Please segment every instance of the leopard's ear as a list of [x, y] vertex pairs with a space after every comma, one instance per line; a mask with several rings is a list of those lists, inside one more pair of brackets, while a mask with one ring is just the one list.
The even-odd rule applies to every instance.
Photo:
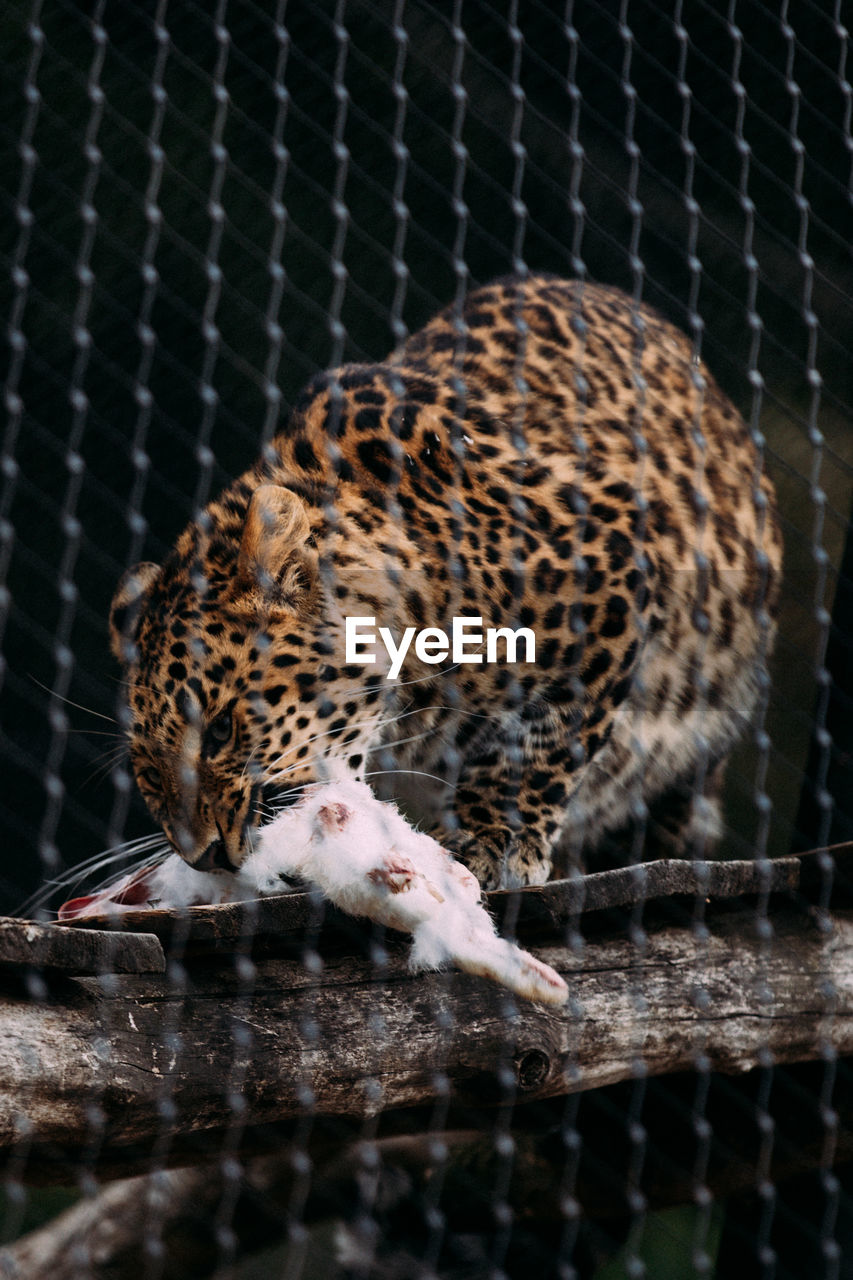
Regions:
[[160, 573], [160, 566], [150, 562], [143, 562], [126, 571], [120, 580], [112, 600], [109, 619], [110, 641], [112, 652], [123, 667], [133, 661], [135, 642], [139, 620], [146, 604], [152, 584]]
[[282, 608], [300, 613], [308, 611], [317, 592], [319, 581], [317, 552], [313, 545], [307, 512], [301, 499], [288, 489], [265, 483], [254, 491], [245, 518], [238, 563], [238, 578], [255, 605], [263, 610]]

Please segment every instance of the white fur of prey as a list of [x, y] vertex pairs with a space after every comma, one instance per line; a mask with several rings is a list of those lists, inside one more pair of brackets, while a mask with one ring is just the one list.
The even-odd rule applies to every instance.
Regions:
[[482, 902], [477, 879], [429, 836], [412, 828], [392, 804], [379, 801], [365, 783], [349, 780], [317, 784], [260, 830], [257, 847], [235, 874], [198, 872], [172, 854], [151, 869], [132, 873], [108, 888], [69, 903], [59, 911], [62, 920], [137, 910], [144, 905], [176, 909], [188, 906], [246, 900], [281, 893], [291, 877], [315, 884], [334, 905], [353, 915], [366, 917], [413, 936], [410, 964], [415, 971], [441, 968], [451, 961], [464, 971], [490, 978], [529, 1000], [560, 1006], [568, 999], [568, 986], [554, 970], [508, 940], [500, 938]]

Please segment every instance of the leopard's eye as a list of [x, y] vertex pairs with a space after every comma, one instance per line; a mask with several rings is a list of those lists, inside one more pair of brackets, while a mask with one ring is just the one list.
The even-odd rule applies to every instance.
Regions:
[[230, 740], [232, 732], [232, 714], [230, 708], [217, 716], [211, 721], [208, 727], [208, 735], [211, 742], [217, 745], [223, 745]]
[[162, 790], [162, 777], [159, 769], [153, 766], [147, 766], [139, 771], [138, 775], [138, 780], [150, 789], [158, 792]]

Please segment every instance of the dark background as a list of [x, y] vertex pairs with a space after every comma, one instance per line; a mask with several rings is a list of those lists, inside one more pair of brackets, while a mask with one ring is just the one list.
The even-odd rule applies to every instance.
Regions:
[[[343, 358], [378, 357], [465, 286], [526, 265], [617, 284], [643, 296], [700, 339], [705, 358], [766, 444], [767, 464], [778, 486], [786, 543], [786, 590], [766, 720], [735, 757], [728, 784], [728, 854], [779, 853], [853, 835], [853, 662], [853, 541], [846, 536], [853, 488], [853, 227], [847, 38], [824, 3], [780, 4], [662, 0], [604, 4], [490, 3], [292, 2], [7, 0], [0, 8], [0, 300], [4, 430], [0, 487], [0, 822], [0, 912], [11, 911], [48, 876], [151, 827], [120, 760], [118, 672], [107, 650], [106, 615], [114, 584], [128, 563], [161, 555], [199, 503], [256, 456], [311, 372]], [[833, 1228], [831, 1178], [769, 1189], [756, 1166], [756, 1195], [716, 1204], [706, 1242], [721, 1276], [745, 1274], [744, 1255], [765, 1239], [768, 1197], [776, 1196], [776, 1280], [834, 1273], [822, 1249], [833, 1233], [849, 1254], [853, 1225], [848, 1173]], [[671, 1080], [652, 1083], [644, 1112], [641, 1074], [610, 1119], [638, 1147], [655, 1134], [654, 1091], [661, 1092], [663, 1126], [689, 1126], [688, 1107], [704, 1115], [702, 1067], [679, 1101]], [[650, 1215], [645, 1225], [655, 1280], [689, 1273], [700, 1209]], [[773, 1072], [776, 1114], [803, 1117], [829, 1149], [831, 1063], [822, 1082], [806, 1094], [785, 1092], [785, 1072]], [[743, 1115], [744, 1132], [772, 1133], [765, 1070]], [[599, 1120], [589, 1150], [610, 1178], [617, 1175]], [[604, 1090], [582, 1104], [615, 1106]]]
[[[117, 759], [118, 675], [108, 651], [105, 620], [113, 586], [127, 563], [160, 556], [200, 501], [253, 459], [310, 373], [343, 357], [380, 356], [463, 286], [511, 270], [514, 262], [618, 284], [645, 296], [700, 339], [704, 356], [766, 443], [768, 465], [778, 484], [786, 535], [786, 595], [765, 738], [743, 747], [730, 776], [728, 852], [780, 851], [840, 836], [850, 788], [850, 652], [843, 633], [851, 599], [837, 588], [853, 484], [851, 203], [850, 86], [842, 81], [844, 37], [820, 4], [796, 5], [793, 30], [757, 0], [737, 4], [735, 29], [724, 4], [632, 2], [623, 26], [616, 4], [555, 6], [525, 0], [515, 27], [512, 6], [465, 0], [458, 23], [451, 5], [354, 0], [341, 9], [343, 30], [332, 4], [228, 2], [220, 25], [214, 4], [170, 2], [160, 23], [155, 3], [47, 3], [33, 27], [29, 6], [14, 0], [0, 10], [3, 81], [0, 248], [6, 431], [0, 480], [0, 562], [5, 572], [0, 767], [3, 844], [0, 909], [9, 911], [48, 874], [151, 827]], [[817, 681], [835, 605], [831, 686]]]

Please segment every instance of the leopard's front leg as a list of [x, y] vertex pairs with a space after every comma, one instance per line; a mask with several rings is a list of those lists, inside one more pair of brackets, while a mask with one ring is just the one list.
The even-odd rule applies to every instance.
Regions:
[[625, 620], [620, 616], [622, 631], [618, 644], [611, 634], [606, 646], [590, 638], [578, 653], [573, 645], [570, 664], [554, 674], [545, 689], [519, 700], [510, 714], [483, 717], [489, 722], [468, 744], [459, 769], [453, 803], [453, 822], [434, 827], [430, 834], [474, 873], [484, 890], [542, 884], [551, 876], [554, 851], [569, 823], [572, 804], [588, 770], [601, 758], [614, 730], [617, 715], [626, 709], [642, 649], [634, 615]]
[[454, 797], [453, 818], [430, 828], [435, 839], [473, 872], [484, 890], [543, 884], [551, 875], [553, 850], [566, 821], [570, 799], [575, 783], [570, 766], [571, 755], [568, 746], [557, 764], [553, 763], [555, 750], [526, 751], [519, 765], [511, 767], [508, 756], [498, 748], [466, 761], [462, 767]]

